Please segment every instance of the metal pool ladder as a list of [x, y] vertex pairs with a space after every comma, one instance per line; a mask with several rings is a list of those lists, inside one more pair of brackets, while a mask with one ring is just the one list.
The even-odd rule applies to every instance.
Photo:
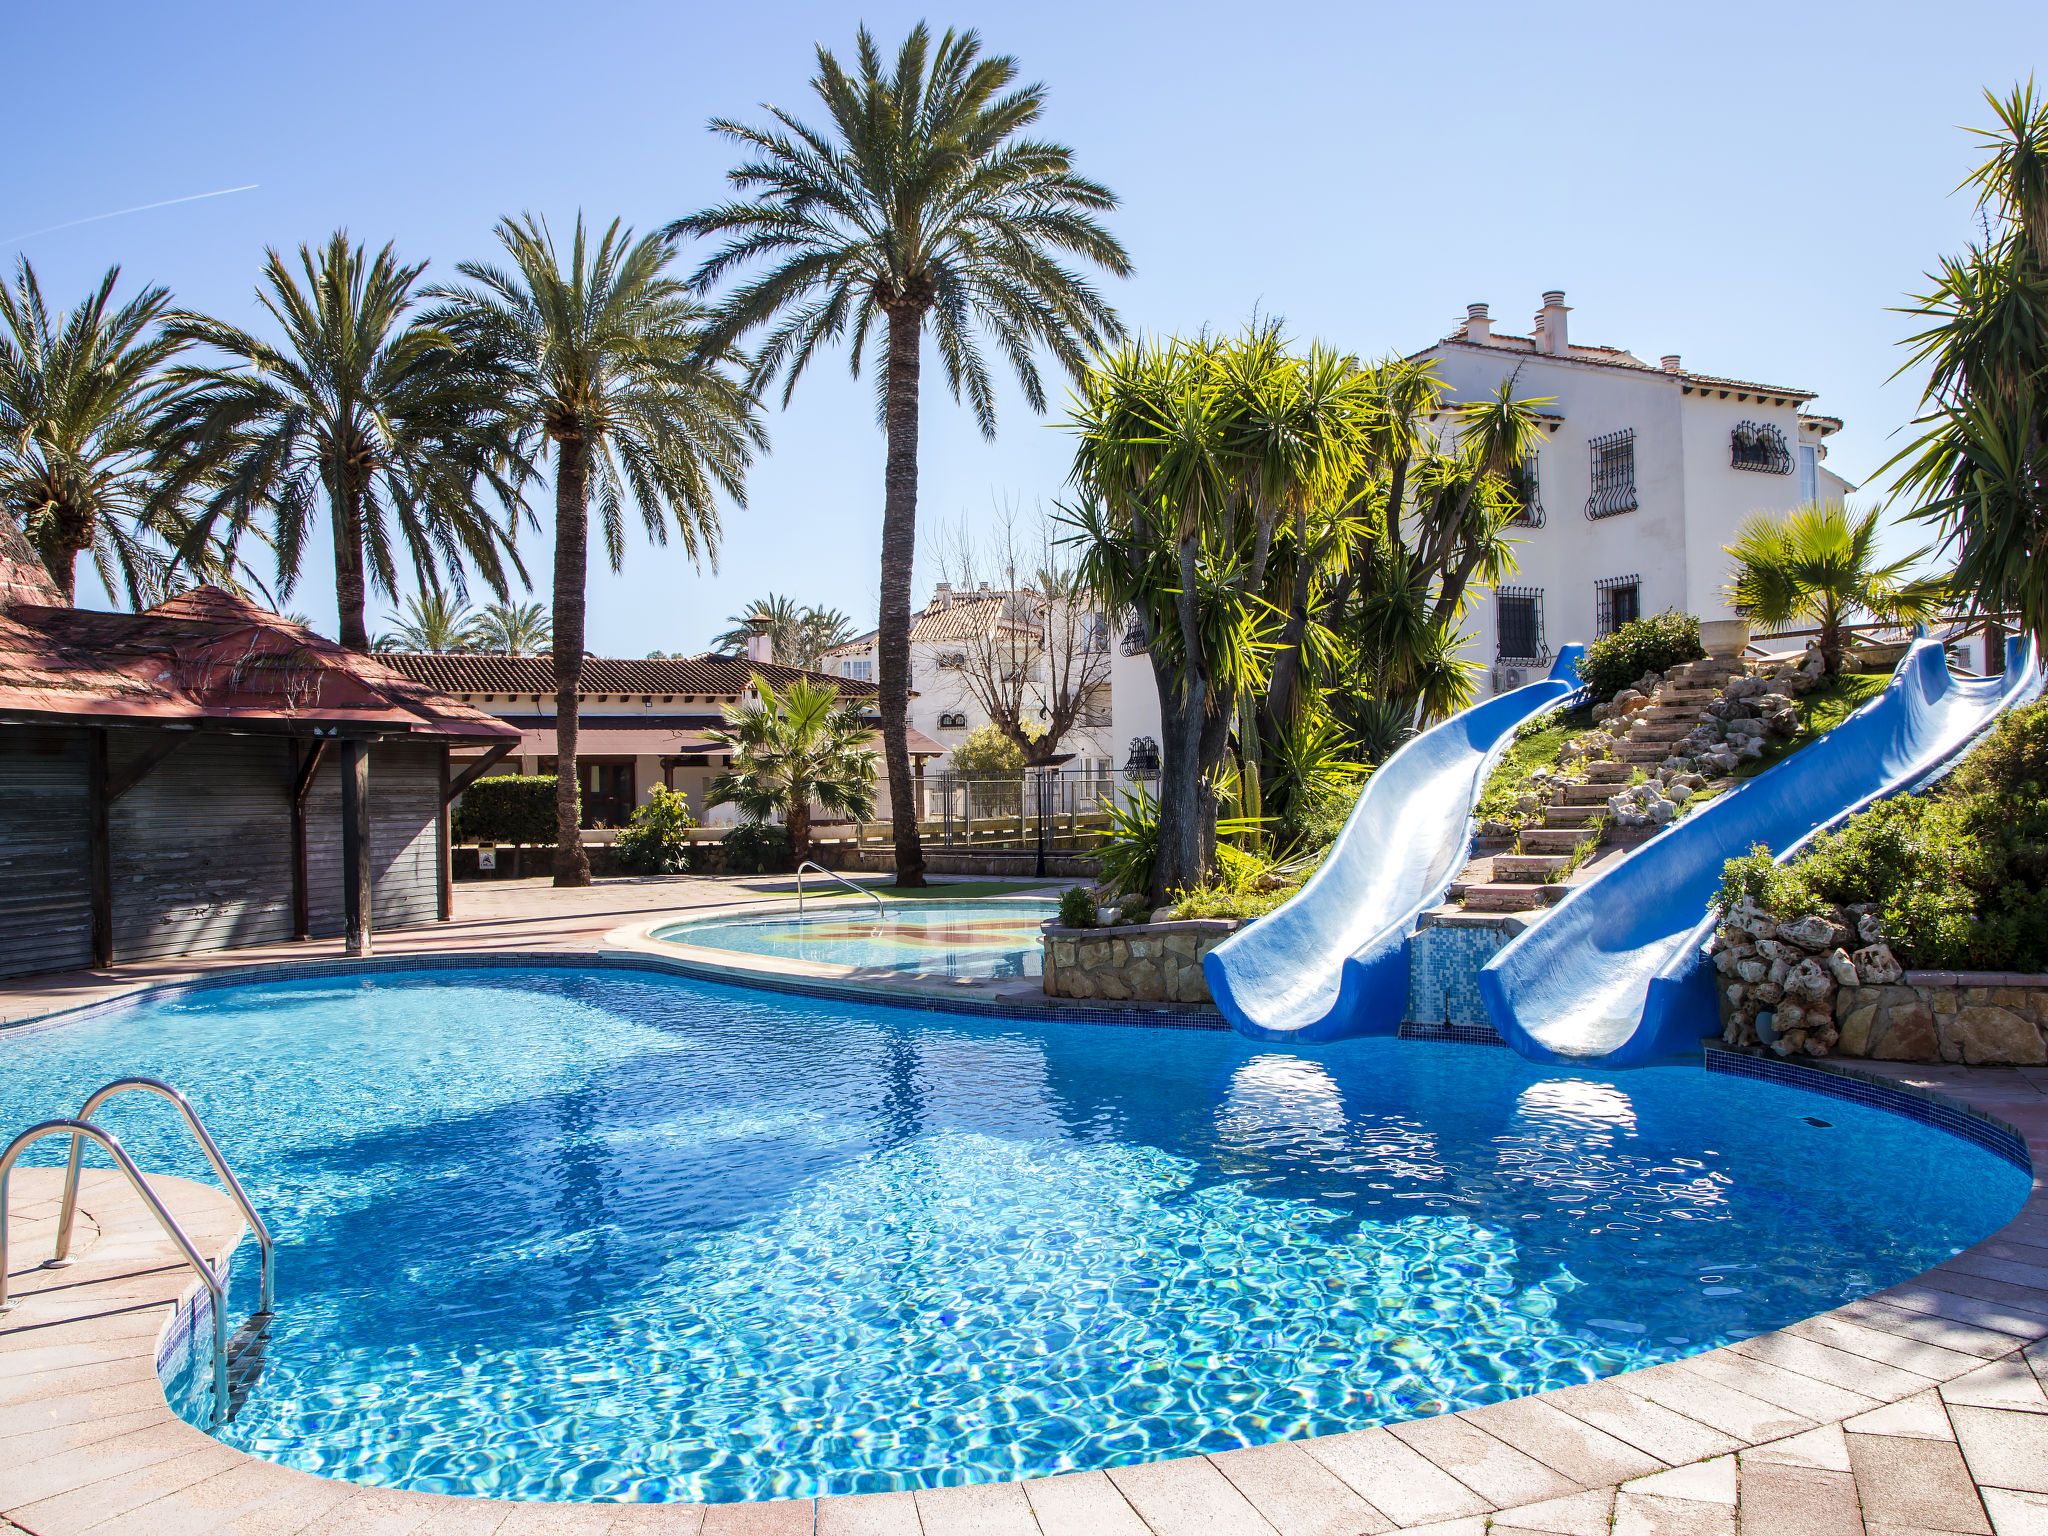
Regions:
[[[156, 1078], [132, 1077], [111, 1082], [89, 1096], [76, 1119], [55, 1119], [29, 1127], [0, 1152], [0, 1314], [11, 1309], [7, 1281], [8, 1187], [14, 1165], [30, 1145], [52, 1134], [72, 1136], [54, 1252], [46, 1267], [68, 1266], [84, 1144], [89, 1139], [105, 1149], [201, 1280], [209, 1297], [213, 1331], [211, 1424], [218, 1427], [239, 1408], [260, 1369], [273, 1309], [275, 1254], [273, 1237], [186, 1096]], [[117, 1138], [91, 1120], [107, 1100], [131, 1090], [155, 1094], [174, 1105], [257, 1240], [261, 1254], [261, 1306], [229, 1340], [226, 1325], [226, 1296], [223, 1282], [155, 1192]]]
[[803, 872], [807, 869], [815, 870], [844, 885], [875, 902], [879, 918], [886, 918], [886, 909], [878, 893], [868, 889], [813, 861], [805, 861], [798, 866], [796, 873], [799, 901], [799, 916], [804, 916], [804, 899]]

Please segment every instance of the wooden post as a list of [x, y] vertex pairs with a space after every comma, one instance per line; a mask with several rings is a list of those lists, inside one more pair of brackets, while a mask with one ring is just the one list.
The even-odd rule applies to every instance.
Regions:
[[437, 915], [440, 922], [448, 922], [452, 917], [453, 893], [452, 858], [452, 833], [450, 803], [452, 798], [450, 749], [444, 744], [441, 748], [438, 761], [439, 791], [437, 822], [438, 864], [438, 888]]
[[317, 740], [307, 744], [294, 737], [290, 742], [292, 779], [290, 812], [291, 816], [293, 920], [293, 936], [300, 941], [310, 939], [310, 908], [305, 805], [315, 777], [325, 754], [326, 742]]
[[91, 943], [94, 967], [105, 968], [113, 963], [109, 774], [109, 736], [105, 728], [89, 728], [86, 733], [89, 890]]
[[369, 749], [366, 740], [349, 740], [343, 744], [341, 766], [342, 770], [343, 864], [345, 933], [344, 953], [351, 957], [368, 957], [372, 951], [372, 913], [373, 895], [369, 790]]

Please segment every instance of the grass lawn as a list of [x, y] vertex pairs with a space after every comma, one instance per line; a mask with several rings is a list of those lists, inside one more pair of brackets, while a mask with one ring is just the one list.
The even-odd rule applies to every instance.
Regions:
[[1574, 738], [1595, 729], [1589, 707], [1563, 714], [1538, 717], [1542, 728], [1523, 736], [1519, 733], [1488, 780], [1476, 810], [1482, 818], [1509, 820], [1514, 817], [1514, 803], [1526, 789], [1529, 776], [1539, 768], [1558, 769], [1563, 747]]

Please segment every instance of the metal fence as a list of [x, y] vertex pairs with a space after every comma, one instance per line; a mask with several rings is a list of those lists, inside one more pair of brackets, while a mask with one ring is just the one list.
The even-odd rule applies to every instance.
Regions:
[[999, 848], [1070, 847], [1093, 841], [1107, 822], [1107, 806], [1117, 791], [1114, 773], [1104, 768], [1046, 768], [994, 773], [945, 772], [923, 780], [925, 800], [923, 818], [943, 848]]

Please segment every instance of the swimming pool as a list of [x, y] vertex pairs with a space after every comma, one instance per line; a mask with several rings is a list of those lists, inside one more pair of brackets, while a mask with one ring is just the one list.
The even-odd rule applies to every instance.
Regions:
[[887, 904], [879, 916], [871, 903], [842, 900], [814, 904], [809, 914], [737, 915], [694, 920], [657, 929], [650, 935], [654, 940], [767, 956], [902, 973], [996, 979], [1043, 976], [1040, 924], [1057, 913], [1058, 901], [1006, 897], [1000, 900], [918, 901]]
[[[263, 1377], [223, 1439], [288, 1466], [365, 1483], [529, 1499], [716, 1500], [929, 1486], [1142, 1461], [1438, 1413], [1673, 1359], [1783, 1324], [1920, 1271], [2009, 1219], [2030, 1184], [2019, 1169], [1964, 1142], [1879, 1111], [1685, 1067], [1612, 1076], [1536, 1068], [1501, 1050], [1378, 1039], [1282, 1051], [1221, 1031], [1001, 1020], [785, 996], [614, 968], [394, 971], [200, 991], [55, 1028], [0, 1033], [0, 1127], [69, 1111], [100, 1082], [140, 1070], [187, 1088], [277, 1234], [279, 1317]], [[103, 1114], [147, 1167], [204, 1176], [165, 1106], [129, 1096]], [[237, 1318], [254, 1297], [254, 1245], [244, 1244], [236, 1275]]]

